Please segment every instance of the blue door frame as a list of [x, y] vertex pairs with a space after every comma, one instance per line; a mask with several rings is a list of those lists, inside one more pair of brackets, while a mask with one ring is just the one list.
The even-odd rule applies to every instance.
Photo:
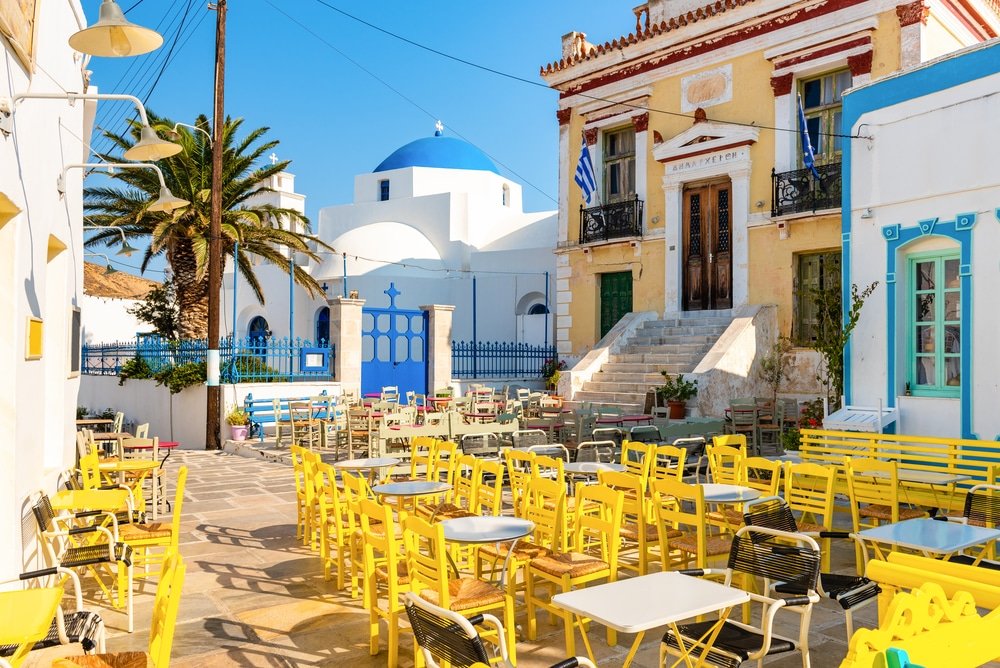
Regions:
[[362, 393], [379, 392], [383, 386], [396, 386], [402, 394], [410, 390], [424, 395], [427, 391], [427, 314], [420, 310], [401, 309], [396, 304], [396, 298], [402, 293], [396, 289], [394, 283], [390, 283], [389, 288], [383, 292], [389, 297], [389, 308], [364, 308], [362, 322], [362, 368], [361, 383]]

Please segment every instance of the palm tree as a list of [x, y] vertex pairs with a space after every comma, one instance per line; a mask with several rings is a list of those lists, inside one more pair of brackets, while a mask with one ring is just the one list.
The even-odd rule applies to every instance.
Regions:
[[[147, 210], [160, 193], [159, 179], [152, 170], [120, 170], [112, 175], [127, 187], [88, 187], [83, 191], [88, 223], [122, 229], [125, 239], [138, 243], [148, 240], [140, 268], [145, 271], [153, 258], [164, 255], [172, 268], [180, 313], [178, 327], [180, 338], [207, 338], [208, 298], [208, 264], [212, 150], [206, 137], [212, 132], [207, 116], [200, 115], [194, 124], [208, 135], [180, 128], [177, 140], [183, 151], [157, 163], [171, 192], [191, 204], [169, 213]], [[237, 267], [262, 305], [266, 298], [253, 270], [258, 258], [289, 272], [288, 251], [319, 261], [318, 248], [333, 249], [309, 232], [309, 219], [295, 210], [254, 202], [255, 195], [273, 191], [261, 185], [271, 176], [285, 169], [291, 161], [256, 166], [280, 143], [276, 140], [261, 141], [269, 128], [259, 128], [242, 137], [236, 136], [244, 120], [227, 117], [223, 134], [222, 252], [230, 258], [238, 241]], [[98, 155], [105, 162], [122, 162], [121, 155], [139, 139], [139, 125], [134, 124], [128, 136], [105, 131], [104, 136], [114, 143], [109, 153]], [[296, 263], [293, 279], [313, 296], [323, 292], [319, 284]], [[95, 233], [85, 245], [115, 246], [123, 241], [117, 229]], [[149, 113], [150, 124], [162, 130], [174, 127], [174, 121]]]

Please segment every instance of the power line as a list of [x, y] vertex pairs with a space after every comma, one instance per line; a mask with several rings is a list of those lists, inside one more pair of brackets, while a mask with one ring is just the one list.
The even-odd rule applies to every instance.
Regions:
[[[269, 0], [265, 0], [267, 4], [304, 30], [345, 59], [370, 76], [404, 100], [432, 119], [437, 120], [440, 116], [434, 114], [406, 95], [324, 38], [320, 35], [273, 3]], [[478, 148], [492, 160], [523, 182], [553, 202], [558, 204], [558, 200], [527, 179], [512, 168], [466, 137], [453, 127], [447, 126], [455, 135]]]
[[[551, 91], [566, 92], [542, 82], [532, 80], [479, 64], [426, 45], [386, 29], [347, 12], [323, 0], [315, 0], [318, 4], [381, 33], [420, 49], [464, 65], [515, 81]], [[694, 120], [695, 115], [628, 103], [580, 92], [573, 94], [590, 100], [606, 102], [618, 106]], [[799, 133], [800, 129], [761, 125], [756, 123], [707, 118], [705, 120], [722, 124], [784, 132]], [[868, 139], [864, 136], [838, 133], [818, 133], [822, 136], [853, 139]]]

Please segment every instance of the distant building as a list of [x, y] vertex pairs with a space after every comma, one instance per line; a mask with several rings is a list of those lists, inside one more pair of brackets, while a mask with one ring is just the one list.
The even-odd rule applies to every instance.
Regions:
[[873, 137], [870, 141], [853, 142], [844, 154], [850, 179], [845, 184], [842, 237], [845, 283], [864, 286], [878, 280], [879, 286], [865, 305], [846, 356], [846, 400], [857, 405], [898, 407], [900, 433], [1000, 440], [997, 334], [1000, 329], [997, 289], [1000, 284], [1000, 169], [995, 152], [1000, 142], [1000, 41], [992, 40], [851, 91], [844, 100], [844, 129]]
[[80, 304], [82, 313], [82, 341], [87, 344], [106, 342], [132, 340], [137, 333], [148, 333], [153, 331], [153, 326], [139, 320], [128, 311], [139, 304], [149, 292], [160, 284], [154, 281], [122, 271], [107, 275], [105, 265], [84, 262], [83, 293]]

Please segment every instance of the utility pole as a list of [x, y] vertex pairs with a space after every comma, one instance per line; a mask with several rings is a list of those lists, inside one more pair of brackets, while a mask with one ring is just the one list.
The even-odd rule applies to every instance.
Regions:
[[220, 338], [221, 256], [222, 183], [224, 140], [224, 122], [225, 43], [227, 0], [217, 0], [213, 8], [217, 11], [212, 157], [212, 176], [210, 208], [208, 282], [207, 396], [206, 450], [221, 450], [220, 434], [221, 420], [220, 356], [219, 350]]

